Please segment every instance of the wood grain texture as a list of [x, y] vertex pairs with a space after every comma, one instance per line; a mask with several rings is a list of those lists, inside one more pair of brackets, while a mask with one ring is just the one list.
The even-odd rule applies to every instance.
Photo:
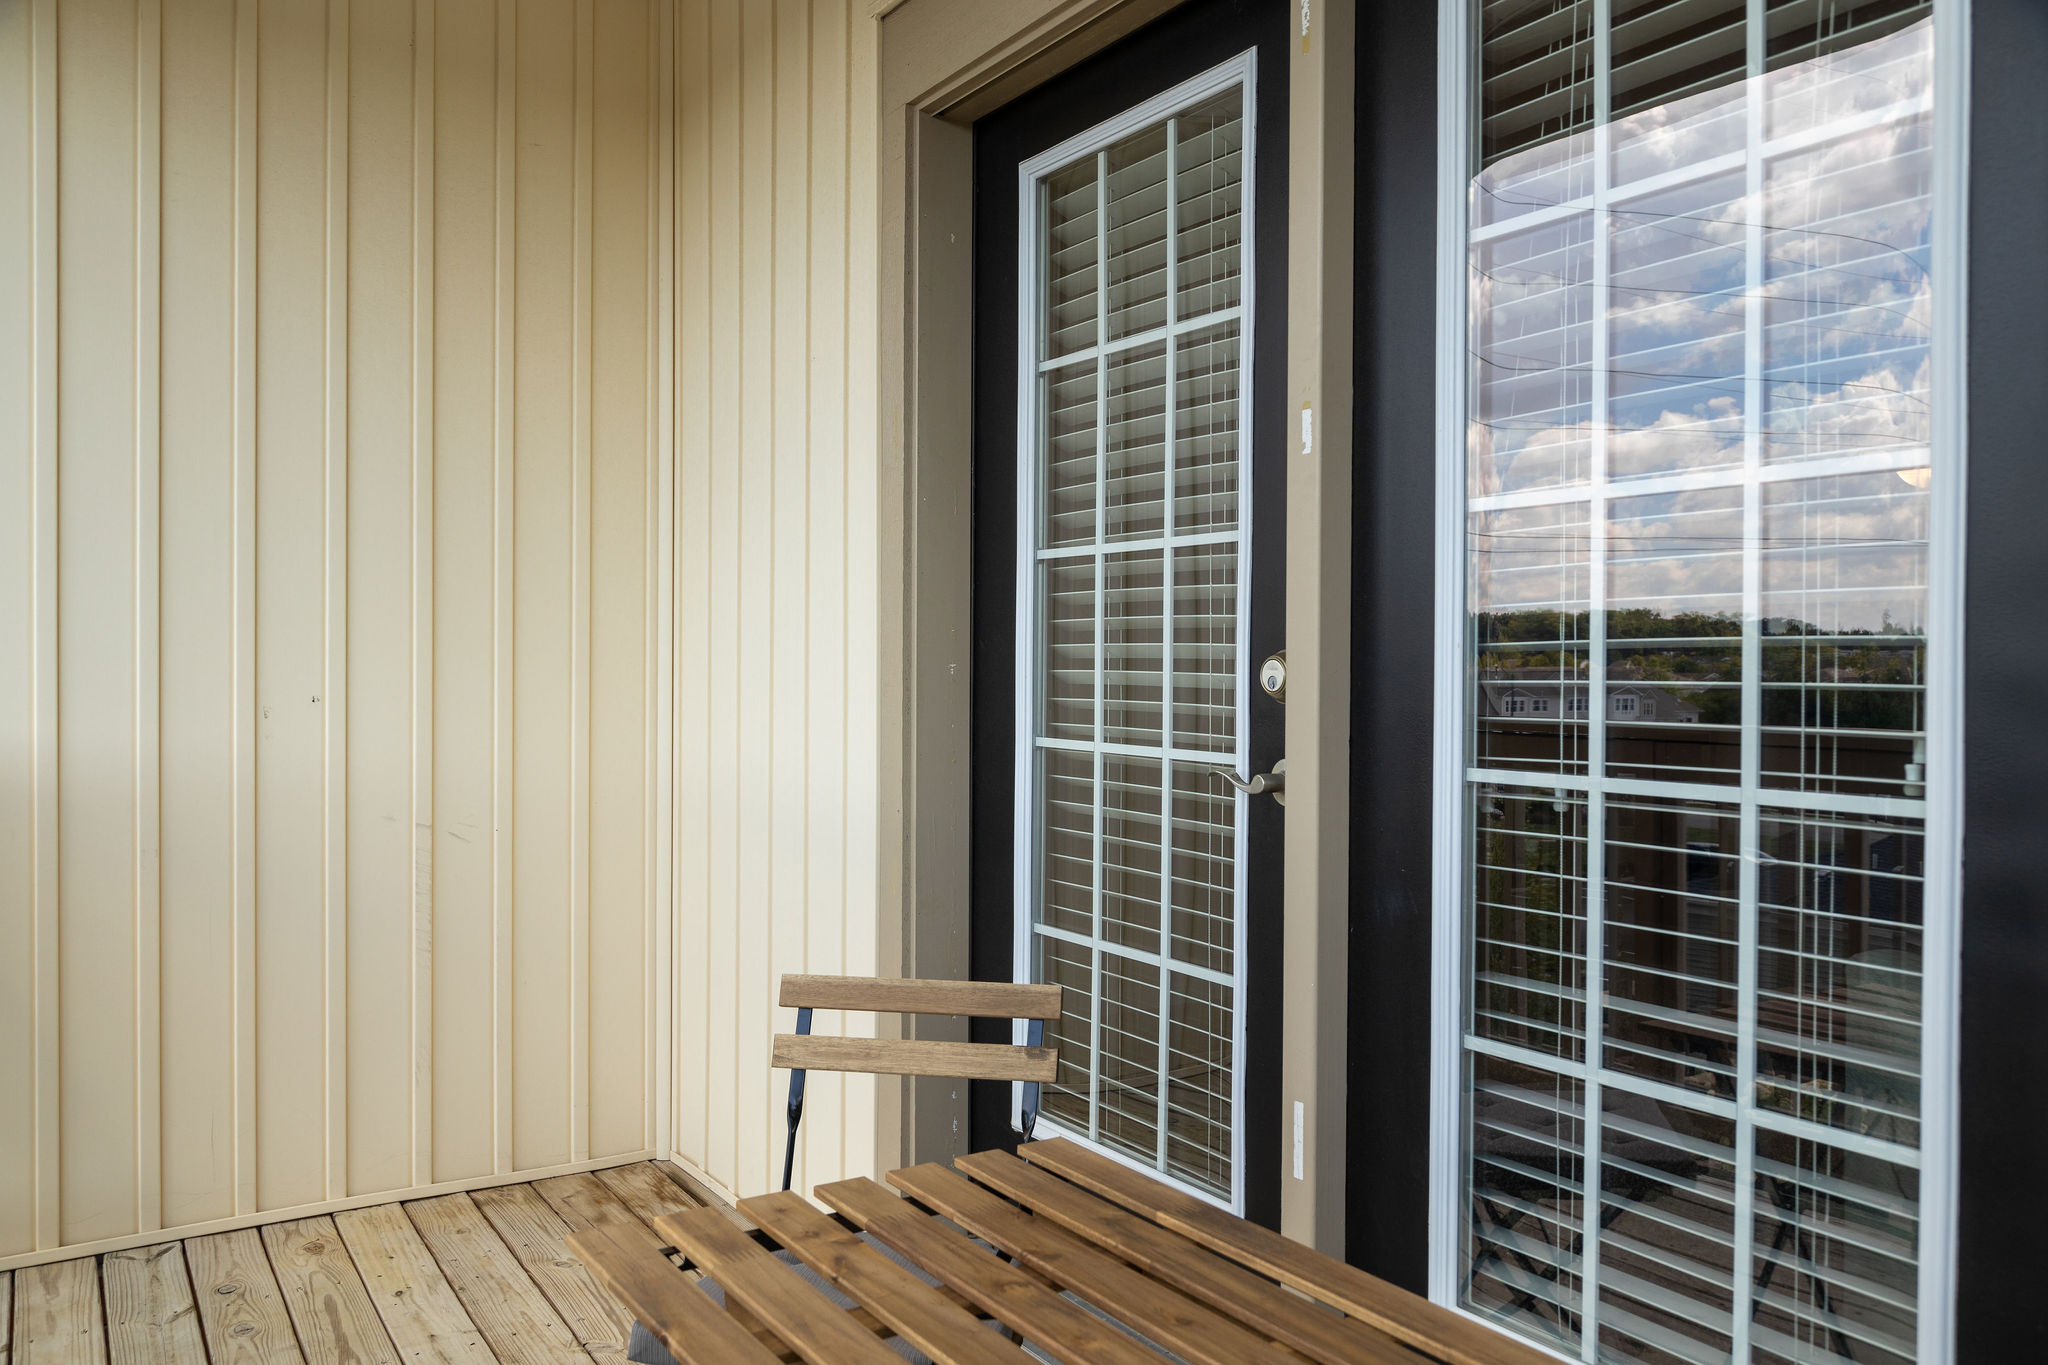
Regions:
[[663, 1218], [657, 1227], [719, 1283], [730, 1302], [737, 1302], [814, 1365], [900, 1365], [900, 1358], [850, 1315], [713, 1210], [700, 1209]]
[[932, 1286], [827, 1217], [799, 1195], [787, 1191], [749, 1200], [745, 1211], [784, 1248], [940, 1365], [1024, 1365], [1029, 1360], [1020, 1349]]
[[1089, 1300], [1128, 1325], [1198, 1365], [1240, 1365], [1246, 1361], [1282, 1365], [1293, 1357], [1283, 1348], [1187, 1296], [942, 1167], [923, 1165], [892, 1173], [888, 1179], [916, 1199], [1072, 1293]]
[[652, 1330], [665, 1347], [683, 1365], [772, 1365], [778, 1354], [766, 1348], [709, 1297], [678, 1273], [666, 1257], [631, 1235], [626, 1225], [610, 1221], [577, 1231], [567, 1240], [571, 1250], [601, 1284]]
[[13, 1351], [16, 1365], [106, 1365], [108, 1355], [97, 1268], [93, 1260], [88, 1258], [23, 1269], [15, 1273]]
[[659, 1242], [649, 1223], [645, 1223], [606, 1184], [591, 1173], [577, 1173], [534, 1182], [530, 1188], [538, 1193], [572, 1233], [607, 1223], [620, 1223], [640, 1228], [650, 1242]]
[[772, 1063], [777, 1067], [909, 1076], [933, 1076], [964, 1079], [1052, 1082], [1056, 1076], [1057, 1048], [924, 1040], [814, 1036], [775, 1035]]
[[956, 1169], [1087, 1242], [1315, 1360], [1331, 1362], [1373, 1361], [1391, 1365], [1414, 1365], [1420, 1357], [1365, 1324], [1332, 1311], [1316, 1311], [1299, 1296], [1177, 1234], [999, 1151], [958, 1158]]
[[397, 1365], [398, 1357], [368, 1291], [331, 1218], [317, 1217], [263, 1227], [262, 1237], [287, 1308], [309, 1365]]
[[658, 1219], [671, 1214], [701, 1207], [685, 1190], [664, 1176], [649, 1163], [636, 1163], [631, 1165], [605, 1169], [594, 1173], [599, 1182], [652, 1230]]
[[[105, 1255], [100, 1266], [105, 1303], [109, 1356], [112, 1365], [206, 1365], [207, 1357], [181, 1244], [172, 1242]], [[5, 1348], [0, 1346], [0, 1364], [6, 1361]]]
[[779, 1003], [783, 1008], [811, 1008], [995, 1018], [1057, 1020], [1062, 1013], [1061, 987], [1052, 983], [1040, 985], [991, 982], [790, 974], [782, 976]]
[[1021, 1146], [1025, 1159], [1180, 1233], [1218, 1253], [1373, 1325], [1394, 1339], [1454, 1365], [1545, 1365], [1551, 1357], [1510, 1337], [1345, 1264], [1060, 1138]]
[[[610, 1229], [616, 1239], [639, 1246], [660, 1257], [668, 1244], [653, 1226], [666, 1213], [693, 1206], [686, 1201], [678, 1205], [672, 1194], [647, 1181], [641, 1171], [652, 1169], [649, 1163], [637, 1163], [632, 1167], [613, 1168], [609, 1173], [647, 1213], [645, 1217], [594, 1173], [552, 1178], [534, 1185], [551, 1207], [576, 1234], [597, 1227]], [[778, 1357], [795, 1358], [782, 1343], [742, 1309], [730, 1311], [739, 1324]], [[690, 1284], [703, 1278], [702, 1271], [693, 1267], [678, 1273]]]
[[408, 1203], [405, 1210], [471, 1319], [503, 1365], [574, 1365], [589, 1358], [549, 1303], [466, 1193]]
[[577, 1342], [597, 1361], [622, 1361], [632, 1318], [584, 1269], [565, 1245], [571, 1227], [552, 1209], [546, 1199], [529, 1186], [511, 1186], [475, 1192], [474, 1203], [562, 1319]]
[[393, 1343], [408, 1365], [492, 1365], [492, 1354], [400, 1205], [391, 1204], [336, 1214], [335, 1223]]
[[1027, 1341], [1067, 1365], [1158, 1365], [1158, 1356], [1106, 1321], [1059, 1294], [1039, 1276], [979, 1248], [870, 1179], [855, 1179], [821, 1186], [816, 1193], [827, 1204], [973, 1302], [979, 1308], [1020, 1332]]
[[0, 1365], [11, 1365], [12, 1352], [13, 1304], [12, 1300], [13, 1272], [0, 1272]]
[[212, 1365], [304, 1365], [304, 1359], [257, 1229], [245, 1230], [192, 1239], [185, 1243], [185, 1252]]
[[692, 1174], [673, 1162], [657, 1161], [652, 1163], [660, 1172], [682, 1188], [688, 1196], [704, 1206], [726, 1209], [737, 1226], [752, 1228], [751, 1222], [723, 1196]]

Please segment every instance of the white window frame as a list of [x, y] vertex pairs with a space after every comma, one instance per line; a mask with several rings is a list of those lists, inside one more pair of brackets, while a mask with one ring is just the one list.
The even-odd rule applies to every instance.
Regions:
[[[1243, 88], [1243, 123], [1239, 327], [1239, 385], [1237, 638], [1241, 652], [1248, 644], [1251, 594], [1253, 337], [1255, 324], [1256, 48], [1233, 57], [1021, 163], [1018, 169], [1016, 691], [1015, 732], [1013, 979], [1032, 981], [1035, 866], [1040, 833], [1035, 802], [1037, 685], [1042, 659], [1037, 636], [1038, 408], [1042, 311], [1037, 184], [1045, 175], [1237, 84]], [[1061, 1136], [1239, 1215], [1244, 1205], [1244, 1113], [1247, 796], [1235, 795], [1230, 1198], [1224, 1200], [1155, 1166], [1063, 1125], [1040, 1110], [1038, 1132], [1056, 1129]], [[1170, 915], [1171, 857], [1162, 865], [1162, 930], [1159, 960], [1162, 1041], [1170, 1020], [1170, 958], [1166, 917]], [[1171, 746], [1171, 652], [1172, 554], [1164, 554], [1167, 642], [1162, 678], [1167, 765], [1182, 758]], [[1237, 743], [1233, 757], [1239, 772], [1249, 763], [1249, 670], [1241, 657], [1236, 679]], [[1173, 507], [1172, 368], [1169, 362], [1165, 486], [1168, 535]], [[1169, 276], [1167, 328], [1118, 339], [1117, 346], [1136, 345], [1182, 330], [1173, 315], [1178, 295]], [[1163, 826], [1170, 831], [1171, 770], [1163, 765]], [[1011, 1126], [1022, 1128], [1023, 1086], [1012, 1085]], [[1164, 536], [1118, 544], [1118, 550], [1172, 545]], [[1099, 1053], [1099, 983], [1090, 1010]], [[1096, 832], [1098, 865], [1102, 833], [1098, 790]], [[1014, 1023], [1014, 1041], [1024, 1043], [1028, 1024]], [[1099, 935], [1101, 892], [1097, 886], [1095, 912]], [[1100, 948], [1096, 949], [1095, 980], [1100, 981]], [[1114, 751], [1118, 746], [1095, 743], [1088, 748]], [[1098, 326], [1106, 325], [1106, 313], [1098, 306]], [[1146, 953], [1122, 953], [1143, 962]], [[1101, 686], [1099, 638], [1097, 696]]]
[[[1937, 223], [1929, 256], [1934, 279], [1932, 369], [1933, 418], [1929, 548], [1922, 980], [1924, 993], [1919, 1225], [1918, 1360], [1934, 1362], [1952, 1359], [1954, 1334], [1960, 882], [1963, 811], [1963, 690], [1967, 397], [1966, 384], [1970, 0], [1934, 0], [1933, 207]], [[1434, 1301], [1498, 1330], [1498, 1324], [1460, 1307], [1457, 1292], [1462, 1227], [1463, 907], [1466, 844], [1465, 545], [1469, 223], [1475, 35], [1472, 0], [1438, 0], [1438, 92], [1435, 636], [1433, 767], [1433, 945], [1429, 1293]], [[1750, 32], [1759, 32], [1763, 0], [1748, 0]], [[1577, 1360], [1530, 1338], [1516, 1339], [1558, 1360]], [[1594, 157], [1606, 156], [1606, 129], [1595, 127]], [[1589, 946], [1589, 986], [1599, 978], [1594, 943]], [[1606, 52], [1595, 57], [1596, 81], [1607, 81]], [[1716, 787], [1708, 793], [1723, 801], [1737, 789]]]

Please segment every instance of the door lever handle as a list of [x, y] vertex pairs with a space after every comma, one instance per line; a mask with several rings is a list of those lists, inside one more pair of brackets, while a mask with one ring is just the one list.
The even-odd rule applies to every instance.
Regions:
[[1211, 774], [1222, 778], [1240, 792], [1252, 796], [1283, 791], [1285, 784], [1284, 761], [1274, 771], [1255, 775], [1247, 779], [1239, 777], [1232, 769], [1220, 767], [1210, 769]]

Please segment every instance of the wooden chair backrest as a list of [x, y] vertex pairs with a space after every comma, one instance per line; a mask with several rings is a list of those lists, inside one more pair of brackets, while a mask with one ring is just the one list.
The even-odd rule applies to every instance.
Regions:
[[[849, 1038], [799, 1034], [776, 1034], [772, 1061], [776, 1068], [1049, 1083], [1056, 1073], [1057, 1048], [892, 1038]], [[779, 1002], [783, 1007], [1056, 1021], [1061, 1015], [1061, 987], [1054, 985], [802, 975], [785, 975], [782, 980]]]

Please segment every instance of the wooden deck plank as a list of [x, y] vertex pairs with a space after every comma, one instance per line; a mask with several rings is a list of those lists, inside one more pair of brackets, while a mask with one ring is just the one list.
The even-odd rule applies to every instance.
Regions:
[[671, 1355], [684, 1365], [768, 1365], [779, 1358], [706, 1294], [678, 1273], [668, 1259], [636, 1236], [625, 1222], [606, 1220], [582, 1228], [569, 1236], [568, 1246], [600, 1283], [651, 1329]]
[[1393, 1338], [1452, 1365], [1554, 1365], [1554, 1358], [1504, 1333], [1461, 1317], [1452, 1311], [1284, 1237], [1060, 1138], [1021, 1146], [1023, 1158], [1107, 1199], [1133, 1210], [1225, 1256], [1367, 1322]]
[[598, 1362], [621, 1362], [631, 1329], [631, 1316], [577, 1261], [565, 1244], [571, 1228], [530, 1185], [516, 1185], [476, 1191], [473, 1202], [563, 1320], [578, 1343]]
[[826, 1216], [799, 1195], [787, 1192], [748, 1200], [744, 1211], [782, 1246], [845, 1295], [860, 1304], [939, 1365], [1027, 1365], [1029, 1357], [956, 1302]]
[[697, 1177], [673, 1162], [655, 1161], [650, 1164], [669, 1179], [682, 1187], [686, 1195], [706, 1207], [718, 1208], [727, 1212], [730, 1220], [743, 1229], [751, 1231], [753, 1226], [750, 1220], [730, 1202], [713, 1190]]
[[288, 1365], [305, 1363], [258, 1230], [253, 1228], [191, 1239], [185, 1243], [186, 1259], [212, 1365]]
[[261, 1235], [308, 1365], [398, 1365], [398, 1355], [358, 1270], [330, 1217], [322, 1216], [265, 1226]]
[[1284, 1348], [1206, 1306], [937, 1164], [924, 1164], [889, 1174], [891, 1184], [1077, 1295], [1089, 1299], [1121, 1321], [1198, 1365], [1239, 1365], [1240, 1361], [1284, 1365], [1293, 1358]]
[[400, 1205], [389, 1204], [335, 1214], [335, 1224], [395, 1347], [410, 1365], [493, 1365], [493, 1355]]
[[[148, 1247], [110, 1253], [101, 1258], [100, 1270], [105, 1300], [109, 1358], [113, 1365], [207, 1365], [207, 1357], [181, 1244], [174, 1241]], [[5, 1347], [0, 1345], [0, 1363], [6, 1360]]]
[[901, 1365], [901, 1358], [811, 1284], [795, 1276], [783, 1262], [735, 1228], [715, 1210], [701, 1208], [662, 1218], [656, 1228], [696, 1261], [721, 1285], [729, 1301], [737, 1302], [813, 1365]]
[[578, 1173], [535, 1181], [531, 1187], [542, 1197], [573, 1233], [592, 1227], [617, 1222], [641, 1228], [648, 1241], [659, 1244], [658, 1234], [606, 1185], [592, 1173]]
[[404, 1209], [470, 1317], [502, 1365], [572, 1365], [591, 1359], [466, 1192], [407, 1203]]
[[651, 1229], [660, 1218], [704, 1206], [682, 1187], [658, 1171], [647, 1161], [628, 1165], [602, 1169], [593, 1173], [599, 1182]]
[[20, 1269], [15, 1273], [13, 1347], [16, 1365], [106, 1365], [108, 1357], [98, 1269], [94, 1259], [88, 1257]]
[[1159, 1355], [1057, 1292], [1037, 1276], [978, 1247], [871, 1180], [857, 1179], [822, 1185], [815, 1193], [828, 1205], [966, 1297], [980, 1309], [1020, 1332], [1026, 1341], [1066, 1365], [1159, 1365]]
[[1304, 1302], [1299, 1295], [1216, 1255], [1182, 1235], [1150, 1222], [1004, 1152], [987, 1152], [957, 1159], [956, 1169], [1108, 1253], [1320, 1362], [1377, 1362], [1381, 1365], [1420, 1365], [1420, 1357], [1362, 1322]]

